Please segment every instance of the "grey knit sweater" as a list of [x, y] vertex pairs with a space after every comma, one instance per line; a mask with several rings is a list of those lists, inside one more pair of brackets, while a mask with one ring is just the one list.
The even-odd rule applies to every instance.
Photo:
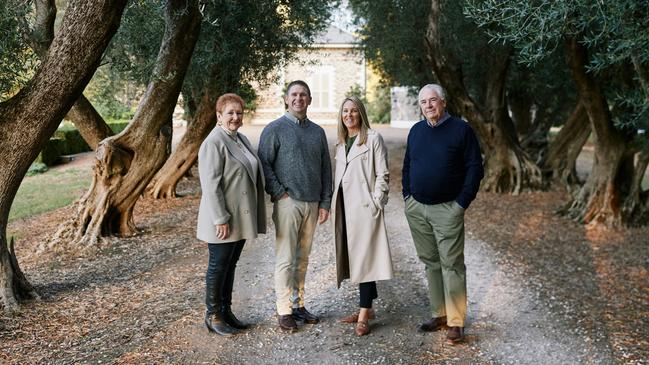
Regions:
[[299, 125], [283, 116], [265, 127], [261, 135], [258, 154], [261, 161], [266, 181], [266, 191], [274, 201], [286, 192], [294, 200], [310, 202], [319, 202], [319, 207], [329, 210], [331, 205], [332, 189], [332, 176], [330, 158], [325, 133], [322, 128], [307, 119]]

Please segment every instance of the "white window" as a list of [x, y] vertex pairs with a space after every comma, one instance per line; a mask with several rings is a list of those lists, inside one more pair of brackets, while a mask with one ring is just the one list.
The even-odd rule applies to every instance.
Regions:
[[311, 68], [307, 80], [306, 80], [310, 88], [312, 97], [312, 102], [309, 109], [315, 111], [335, 111], [336, 109], [334, 105], [334, 68], [330, 66], [325, 66], [323, 67], [319, 67]]

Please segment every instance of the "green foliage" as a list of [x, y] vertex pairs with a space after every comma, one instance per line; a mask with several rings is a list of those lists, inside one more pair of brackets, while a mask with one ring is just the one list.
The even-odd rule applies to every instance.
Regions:
[[470, 17], [486, 31], [493, 40], [510, 42], [515, 45], [519, 52], [519, 57], [526, 63], [532, 64], [538, 62], [560, 45], [565, 36], [577, 36], [591, 50], [593, 57], [591, 67], [600, 70], [608, 66], [621, 63], [636, 54], [642, 64], [649, 61], [649, 3], [644, 0], [625, 0], [604, 2], [588, 0], [536, 1], [498, 0], [468, 0], [465, 12]]
[[588, 68], [593, 75], [602, 82], [613, 115], [614, 123], [622, 130], [649, 127], [649, 90], [643, 87], [642, 81], [649, 82], [638, 69], [647, 70], [649, 63], [649, 3], [645, 0], [626, 0], [603, 2], [588, 0], [566, 0], [549, 2], [540, 0], [523, 2], [512, 0], [469, 0], [465, 13], [490, 34], [492, 40], [509, 42], [515, 46], [521, 61], [529, 65], [537, 65], [541, 60], [545, 60], [568, 37], [575, 38], [588, 48], [589, 58]]
[[137, 82], [119, 77], [115, 70], [105, 66], [97, 69], [91, 81], [85, 89], [84, 94], [91, 102], [95, 108], [104, 119], [132, 119], [138, 102], [139, 96], [144, 87]]
[[204, 2], [202, 8], [203, 22], [200, 35], [185, 82], [185, 89], [202, 90], [206, 87], [214, 88], [218, 93], [233, 92], [245, 94], [247, 90], [251, 90], [249, 83], [255, 81], [261, 84], [271, 81], [268, 76], [271, 71], [287, 63], [299, 47], [310, 43], [317, 33], [324, 29], [333, 7], [338, 1], [301, 0], [288, 2], [281, 0], [209, 0]]
[[[360, 33], [366, 56], [379, 70], [382, 82], [387, 85], [420, 86], [437, 81], [428, 59], [425, 44], [425, 39], [430, 9], [430, 1], [384, 0], [350, 0], [350, 5], [355, 14], [355, 22], [360, 28]], [[459, 72], [463, 73], [466, 86], [472, 97], [480, 104], [484, 101], [487, 77], [490, 73], [490, 58], [507, 51], [502, 45], [489, 44], [487, 35], [462, 13], [464, 1], [449, 1], [443, 1], [443, 8], [440, 26], [443, 46], [455, 56], [452, 61]]]
[[36, 56], [25, 40], [25, 34], [28, 30], [26, 20], [30, 13], [31, 9], [31, 2], [18, 0], [5, 0], [0, 3], [0, 102], [9, 98], [25, 85], [30, 78], [38, 61]]
[[44, 147], [36, 158], [36, 162], [42, 163], [48, 166], [51, 166], [57, 163], [59, 158], [62, 154], [64, 141], [60, 138], [50, 138], [46, 143]]
[[368, 101], [363, 90], [359, 84], [354, 84], [346, 94], [346, 96], [356, 96], [362, 101], [366, 108], [368, 114], [369, 122], [379, 124], [386, 124], [390, 122], [391, 103], [389, 86], [379, 85], [376, 91], [376, 98], [372, 102]]
[[110, 120], [110, 119], [106, 121], [109, 127], [110, 127], [114, 134], [117, 134], [124, 130], [128, 125], [129, 124], [129, 120], [122, 120], [124, 119], [116, 120]]
[[422, 85], [431, 81], [432, 77], [431, 71], [427, 64], [424, 51], [425, 32], [427, 24], [428, 4], [424, 1], [390, 0], [350, 0], [349, 4], [355, 15], [355, 24], [360, 27], [359, 33], [365, 50], [365, 55], [377, 68], [383, 81], [389, 84], [398, 85]]
[[[182, 88], [188, 117], [195, 111], [195, 105], [207, 87], [217, 90], [216, 94], [235, 92], [241, 94], [248, 103], [247, 110], [255, 109], [255, 96], [251, 85], [252, 80], [263, 84], [269, 81], [268, 76], [272, 70], [286, 63], [299, 47], [309, 43], [318, 32], [324, 29], [332, 9], [339, 1], [300, 0], [288, 2], [284, 0], [201, 0], [200, 8], [203, 19], [200, 35]], [[164, 3], [154, 0], [140, 0], [131, 3], [126, 10], [119, 29], [104, 57], [104, 65], [96, 74], [88, 89], [89, 97], [103, 116], [121, 118], [128, 117], [133, 110], [132, 103], [150, 80], [164, 30]]]
[[391, 115], [390, 117], [391, 109], [391, 101], [390, 88], [385, 85], [380, 85], [376, 91], [376, 99], [369, 103], [368, 108], [368, 116], [372, 123], [385, 124], [390, 123]]
[[109, 66], [105, 72], [108, 79], [119, 79], [123, 82], [130, 81], [142, 86], [146, 85], [150, 80], [156, 61], [165, 28], [164, 11], [165, 6], [164, 2], [156, 0], [139, 0], [130, 3], [125, 10], [119, 29], [111, 41], [104, 58]]

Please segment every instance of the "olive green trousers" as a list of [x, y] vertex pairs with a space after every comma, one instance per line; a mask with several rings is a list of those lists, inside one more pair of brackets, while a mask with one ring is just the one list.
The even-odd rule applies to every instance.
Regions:
[[407, 219], [419, 259], [424, 262], [428, 284], [428, 291], [432, 317], [441, 317], [446, 316], [448, 326], [455, 326], [464, 327], [466, 315], [466, 268], [464, 262], [464, 209], [454, 201], [431, 205], [423, 204], [417, 201], [413, 197], [409, 197], [405, 202], [405, 211]]

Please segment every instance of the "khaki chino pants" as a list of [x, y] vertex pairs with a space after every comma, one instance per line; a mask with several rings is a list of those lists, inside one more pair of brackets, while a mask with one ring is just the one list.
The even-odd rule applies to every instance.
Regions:
[[466, 315], [466, 268], [464, 262], [464, 209], [454, 201], [431, 205], [423, 204], [417, 201], [413, 197], [409, 197], [405, 203], [405, 212], [419, 259], [425, 264], [432, 317], [438, 317], [447, 316], [447, 326], [455, 326], [464, 327]]
[[289, 197], [274, 202], [272, 218], [276, 228], [275, 255], [275, 286], [277, 314], [282, 315], [288, 315], [292, 313], [292, 308], [304, 307], [304, 288], [309, 256], [318, 216], [318, 202], [302, 202]]

